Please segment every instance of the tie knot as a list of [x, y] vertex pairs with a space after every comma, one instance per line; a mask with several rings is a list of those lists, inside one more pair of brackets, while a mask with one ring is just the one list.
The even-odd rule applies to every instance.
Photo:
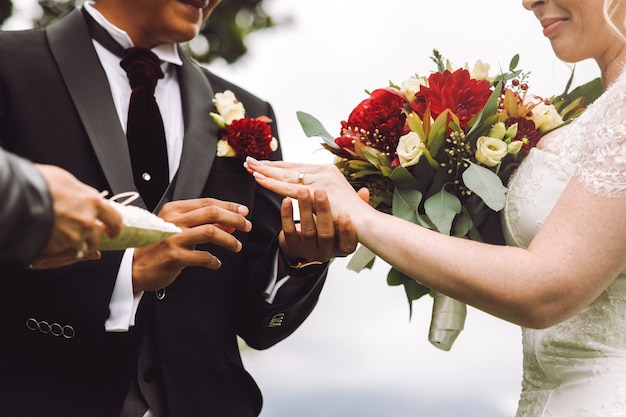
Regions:
[[130, 84], [132, 89], [139, 88], [148, 88], [153, 93], [158, 79], [165, 77], [161, 69], [160, 60], [153, 52], [146, 48], [134, 47], [124, 51], [123, 59], [120, 63], [121, 67], [127, 72]]

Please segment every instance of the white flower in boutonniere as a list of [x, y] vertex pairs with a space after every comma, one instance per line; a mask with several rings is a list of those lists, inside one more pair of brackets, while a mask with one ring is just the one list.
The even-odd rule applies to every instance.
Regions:
[[254, 118], [246, 117], [244, 106], [231, 91], [227, 90], [222, 93], [217, 93], [213, 101], [218, 113], [209, 113], [220, 129], [220, 139], [217, 144], [217, 156], [243, 158], [250, 156], [256, 159], [267, 159], [271, 153], [278, 148], [278, 142], [273, 136], [269, 124], [273, 121], [264, 115]]

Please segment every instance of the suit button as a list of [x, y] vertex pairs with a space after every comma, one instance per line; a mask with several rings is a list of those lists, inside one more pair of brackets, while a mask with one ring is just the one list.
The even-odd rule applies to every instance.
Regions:
[[151, 176], [148, 172], [144, 172], [143, 174], [142, 172], [142, 179], [147, 182], [149, 182], [151, 180]]

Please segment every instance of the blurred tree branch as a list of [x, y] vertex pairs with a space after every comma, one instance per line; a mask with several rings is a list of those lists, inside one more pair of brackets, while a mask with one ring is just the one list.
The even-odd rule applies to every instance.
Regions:
[[[199, 61], [207, 63], [221, 57], [229, 63], [233, 63], [247, 52], [245, 41], [246, 36], [255, 31], [272, 27], [276, 24], [263, 8], [263, 0], [225, 0], [216, 8], [203, 28], [199, 36], [187, 45], [188, 52]], [[78, 4], [82, 3], [82, 0], [39, 0], [38, 2], [43, 12], [40, 17], [33, 19], [33, 27], [44, 27], [70, 12]], [[13, 13], [13, 0], [0, 0], [0, 25]]]

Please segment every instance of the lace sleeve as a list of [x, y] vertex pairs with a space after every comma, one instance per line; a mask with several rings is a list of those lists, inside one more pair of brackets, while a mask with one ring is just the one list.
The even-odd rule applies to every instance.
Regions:
[[623, 72], [618, 79], [603, 95], [598, 101], [581, 116], [581, 133], [580, 138], [585, 140], [580, 157], [581, 163], [577, 171], [577, 176], [586, 188], [596, 194], [608, 197], [626, 197], [626, 76]]

